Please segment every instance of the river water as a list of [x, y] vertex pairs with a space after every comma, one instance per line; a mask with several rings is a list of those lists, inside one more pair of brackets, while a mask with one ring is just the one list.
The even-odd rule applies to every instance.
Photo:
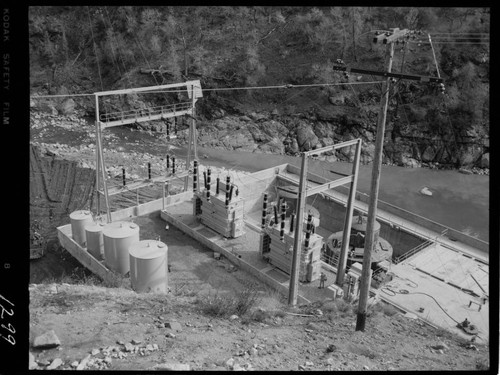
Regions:
[[[489, 242], [489, 175], [466, 175], [454, 170], [434, 170], [422, 168], [407, 168], [383, 165], [380, 180], [379, 199], [439, 223]], [[248, 171], [253, 172], [282, 164], [289, 163], [300, 167], [301, 163], [300, 157], [232, 151], [203, 148], [198, 148], [198, 155], [202, 164]], [[320, 176], [338, 178], [330, 170], [342, 173], [351, 173], [352, 164], [345, 162], [329, 162], [310, 159], [308, 166], [310, 171]], [[358, 184], [358, 191], [368, 194], [370, 190], [372, 167], [371, 165], [360, 165]], [[425, 185], [432, 192], [432, 196], [425, 196], [419, 192]], [[184, 157], [188, 154], [185, 149], [178, 149], [174, 151], [179, 157]]]
[[[425, 168], [409, 168], [383, 165], [380, 180], [379, 199], [436, 222], [483, 240], [489, 242], [489, 175], [462, 174], [455, 170], [433, 170]], [[198, 156], [202, 164], [252, 172], [287, 163], [301, 167], [301, 157], [235, 151], [198, 147]], [[144, 153], [146, 147], [150, 153], [164, 156], [167, 152], [180, 158], [187, 158], [187, 147], [181, 147], [168, 150], [167, 142], [143, 132], [132, 132], [118, 127], [111, 130], [121, 139], [128, 135], [128, 146], [135, 144], [133, 148]], [[337, 178], [330, 170], [342, 173], [351, 173], [352, 164], [345, 162], [329, 162], [309, 159], [309, 171], [326, 178], [330, 177]], [[372, 167], [371, 165], [360, 165], [357, 190], [368, 195], [370, 190]], [[425, 186], [432, 192], [432, 196], [426, 196], [419, 192]]]

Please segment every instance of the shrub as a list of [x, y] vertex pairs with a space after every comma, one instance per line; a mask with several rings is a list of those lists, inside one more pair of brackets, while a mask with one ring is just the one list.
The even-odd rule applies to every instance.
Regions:
[[236, 308], [237, 304], [235, 299], [229, 296], [225, 295], [222, 296], [217, 293], [199, 297], [196, 302], [200, 307], [202, 312], [207, 315], [213, 317], [223, 317], [232, 315], [236, 313]]
[[348, 313], [352, 311], [352, 306], [347, 302], [343, 299], [340, 298], [335, 301], [335, 305], [338, 312], [344, 313]]
[[254, 306], [260, 301], [259, 292], [255, 284], [247, 284], [244, 289], [236, 293], [236, 314], [241, 315], [245, 314]]
[[245, 315], [248, 311], [260, 301], [259, 292], [253, 284], [248, 284], [242, 290], [236, 291], [234, 296], [228, 295], [219, 295], [218, 292], [209, 294], [198, 298], [196, 302], [201, 308], [202, 312], [209, 316], [218, 317], [223, 317], [235, 314], [241, 316]]

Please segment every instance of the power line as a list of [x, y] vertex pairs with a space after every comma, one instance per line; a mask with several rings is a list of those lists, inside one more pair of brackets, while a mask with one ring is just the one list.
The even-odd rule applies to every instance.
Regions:
[[[326, 86], [338, 86], [347, 84], [345, 83], [323, 83], [321, 84], [298, 85], [282, 84], [284, 85], [261, 86], [250, 86], [230, 88], [222, 88], [202, 89], [203, 92], [210, 91], [220, 91], [241, 90], [264, 89], [302, 88]], [[35, 95], [29, 97], [35, 99], [39, 98], [62, 97], [90, 96], [95, 96], [94, 92], [87, 94], [77, 94], [55, 95]], [[185, 90], [153, 90], [146, 92], [139, 92], [136, 94], [163, 93], [178, 93], [185, 92]], [[351, 85], [378, 84], [382, 81], [370, 81], [368, 82], [356, 82], [348, 83]], [[132, 89], [130, 93], [135, 93]]]

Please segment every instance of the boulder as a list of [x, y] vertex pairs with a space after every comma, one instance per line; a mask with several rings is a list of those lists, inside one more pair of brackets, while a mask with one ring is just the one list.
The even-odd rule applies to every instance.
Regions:
[[428, 196], [432, 196], [432, 192], [426, 187], [425, 187], [421, 189], [420, 192], [422, 194]]
[[73, 113], [75, 113], [74, 112], [76, 105], [75, 101], [73, 99], [69, 98], [65, 100], [57, 107], [59, 113], [63, 115], [69, 115]]
[[153, 367], [154, 370], [175, 371], [190, 371], [191, 369], [189, 364], [171, 363], [161, 363], [163, 364], [158, 364], [154, 366]]
[[483, 168], [490, 168], [490, 154], [488, 153], [486, 153], [482, 155], [480, 163], [480, 167]]
[[258, 147], [262, 152], [276, 154], [284, 154], [285, 150], [285, 146], [284, 145], [279, 139], [275, 138], [270, 141], [270, 142], [263, 144]]
[[45, 369], [49, 370], [53, 370], [57, 368], [63, 364], [63, 361], [59, 358], [57, 358], [52, 361], [52, 363]]
[[299, 152], [299, 145], [296, 139], [294, 137], [291, 142], [288, 145], [286, 151], [291, 154], [295, 154]]
[[182, 331], [182, 327], [180, 323], [175, 321], [171, 321], [173, 322], [169, 322], [165, 323], [165, 327], [166, 327], [178, 332]]
[[368, 144], [364, 145], [363, 144], [361, 155], [361, 161], [363, 164], [367, 164], [373, 161], [374, 156], [375, 152], [375, 145], [371, 143]]
[[76, 368], [76, 370], [84, 370], [91, 357], [91, 355], [89, 354], [82, 360]]
[[235, 363], [235, 360], [232, 358], [228, 359], [225, 363], [226, 367], [230, 368], [231, 369], [232, 369]]
[[335, 125], [329, 122], [323, 121], [319, 121], [315, 124], [314, 128], [314, 132], [320, 139], [324, 138], [328, 138], [326, 137], [333, 139], [335, 135]]
[[52, 114], [50, 115], [57, 116], [58, 114], [58, 112], [54, 105], [52, 103], [42, 102], [44, 103], [39, 103], [38, 106], [39, 110], [45, 113]]
[[481, 158], [483, 150], [482, 148], [483, 147], [476, 144], [470, 144], [464, 149], [462, 149], [459, 153], [459, 157], [458, 155], [460, 165], [465, 166], [470, 166], [477, 162]]
[[59, 95], [68, 95], [70, 94], [68, 89], [64, 86], [61, 86], [57, 89], [56, 94]]
[[449, 349], [449, 347], [444, 343], [440, 342], [436, 344], [431, 346], [432, 349], [438, 350]]
[[33, 347], [41, 349], [45, 349], [52, 348], [59, 346], [61, 344], [59, 340], [54, 331], [55, 330], [50, 330], [42, 335], [35, 338], [33, 345]]
[[253, 112], [249, 114], [249, 116], [252, 120], [257, 121], [265, 120], [267, 117], [266, 115], [258, 113]]
[[304, 126], [300, 126], [297, 130], [297, 140], [300, 151], [308, 151], [313, 149], [319, 143], [319, 139], [315, 134], [311, 126], [309, 124]]
[[328, 97], [328, 101], [333, 105], [344, 105], [345, 103], [345, 98], [343, 94], [341, 93], [337, 93], [339, 94], [335, 94]]
[[416, 159], [409, 157], [407, 157], [403, 155], [401, 159], [402, 163], [402, 164], [404, 167], [413, 168], [417, 168], [421, 165], [420, 164]]
[[330, 146], [334, 144], [335, 143], [333, 139], [329, 137], [325, 137], [320, 140], [322, 147]]
[[30, 351], [29, 354], [29, 370], [32, 370], [38, 368], [38, 365], [33, 354]]
[[436, 149], [432, 146], [427, 146], [424, 151], [421, 155], [421, 160], [424, 162], [432, 162], [434, 159], [436, 155]]

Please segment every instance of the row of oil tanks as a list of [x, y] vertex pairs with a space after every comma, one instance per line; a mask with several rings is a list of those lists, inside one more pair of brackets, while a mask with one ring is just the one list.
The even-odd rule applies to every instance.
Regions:
[[78, 210], [70, 214], [72, 237], [75, 242], [86, 249], [96, 259], [104, 262], [105, 266], [121, 275], [125, 275], [130, 272], [131, 286], [137, 292], [166, 292], [168, 285], [168, 264], [167, 260], [168, 248], [165, 243], [155, 240], [139, 240], [139, 226], [133, 222], [119, 221], [108, 223], [95, 222], [90, 211]]

